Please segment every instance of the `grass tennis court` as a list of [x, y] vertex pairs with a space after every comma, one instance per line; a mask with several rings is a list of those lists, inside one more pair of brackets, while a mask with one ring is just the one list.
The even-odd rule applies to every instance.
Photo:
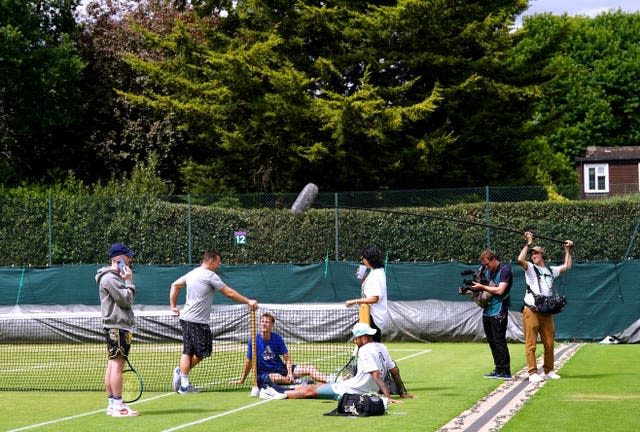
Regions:
[[[292, 400], [274, 401], [251, 398], [246, 391], [210, 392], [184, 396], [163, 392], [146, 392], [134, 407], [142, 412], [138, 418], [111, 418], [104, 414], [106, 399], [102, 392], [0, 392], [0, 422], [2, 430], [64, 431], [171, 431], [175, 430], [196, 431], [222, 430], [227, 431], [255, 430], [264, 431], [302, 430], [306, 432], [347, 430], [352, 431], [435, 431], [499, 386], [501, 381], [484, 379], [482, 375], [491, 370], [491, 356], [487, 345], [480, 343], [388, 343], [388, 347], [396, 360], [409, 390], [417, 395], [416, 399], [407, 399], [400, 405], [393, 405], [385, 417], [357, 418], [328, 417], [321, 415], [334, 408], [335, 403], [317, 400]], [[640, 356], [640, 346], [586, 344], [558, 371], [564, 379], [547, 382], [504, 427], [504, 431], [556, 430], [589, 431], [597, 430], [624, 431], [636, 430], [640, 416], [636, 413], [640, 402], [640, 376], [637, 372], [637, 360]], [[513, 373], [525, 366], [523, 344], [510, 344]]]

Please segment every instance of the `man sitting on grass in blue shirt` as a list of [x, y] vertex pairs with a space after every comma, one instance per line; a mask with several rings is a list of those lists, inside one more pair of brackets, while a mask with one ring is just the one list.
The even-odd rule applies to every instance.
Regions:
[[[284, 393], [285, 389], [277, 384], [294, 384], [299, 377], [308, 376], [315, 382], [326, 382], [328, 379], [326, 375], [321, 373], [314, 367], [310, 365], [297, 365], [293, 364], [285, 342], [281, 335], [273, 331], [275, 323], [275, 317], [269, 313], [263, 313], [260, 320], [260, 333], [256, 335], [257, 355], [256, 360], [258, 372], [258, 386], [261, 390], [260, 397], [265, 398], [285, 398]], [[248, 352], [241, 379], [234, 383], [243, 384], [251, 369], [253, 351], [251, 341], [248, 342]]]

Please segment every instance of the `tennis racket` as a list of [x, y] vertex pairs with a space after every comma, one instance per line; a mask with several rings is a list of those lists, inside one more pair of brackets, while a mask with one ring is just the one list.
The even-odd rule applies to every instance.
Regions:
[[122, 400], [126, 403], [131, 403], [139, 400], [142, 395], [144, 386], [140, 375], [132, 365], [128, 358], [126, 358], [128, 368], [123, 371], [122, 378]]
[[353, 354], [349, 360], [335, 375], [333, 382], [337, 383], [349, 378], [350, 378], [356, 374], [356, 362], [358, 349], [357, 347]]

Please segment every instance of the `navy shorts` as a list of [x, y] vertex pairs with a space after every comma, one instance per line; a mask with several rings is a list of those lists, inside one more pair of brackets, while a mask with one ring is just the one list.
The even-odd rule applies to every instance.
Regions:
[[108, 348], [108, 355], [109, 359], [122, 358], [127, 358], [130, 350], [133, 334], [129, 331], [116, 328], [103, 328]]
[[194, 355], [200, 358], [205, 358], [211, 356], [212, 350], [212, 344], [213, 340], [211, 330], [208, 324], [195, 323], [188, 321], [180, 320], [183, 334], [183, 353], [190, 356]]

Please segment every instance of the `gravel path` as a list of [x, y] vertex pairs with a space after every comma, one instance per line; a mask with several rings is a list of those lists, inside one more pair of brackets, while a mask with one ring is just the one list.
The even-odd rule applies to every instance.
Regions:
[[[527, 369], [526, 367], [514, 375], [513, 379], [505, 382], [492, 392], [469, 409], [460, 414], [437, 431], [440, 432], [488, 432], [499, 431], [504, 424], [544, 385], [546, 381], [538, 383], [529, 383]], [[566, 361], [570, 359], [582, 345], [578, 343], [556, 344], [554, 370], [559, 371]], [[540, 365], [541, 356], [538, 360]]]

